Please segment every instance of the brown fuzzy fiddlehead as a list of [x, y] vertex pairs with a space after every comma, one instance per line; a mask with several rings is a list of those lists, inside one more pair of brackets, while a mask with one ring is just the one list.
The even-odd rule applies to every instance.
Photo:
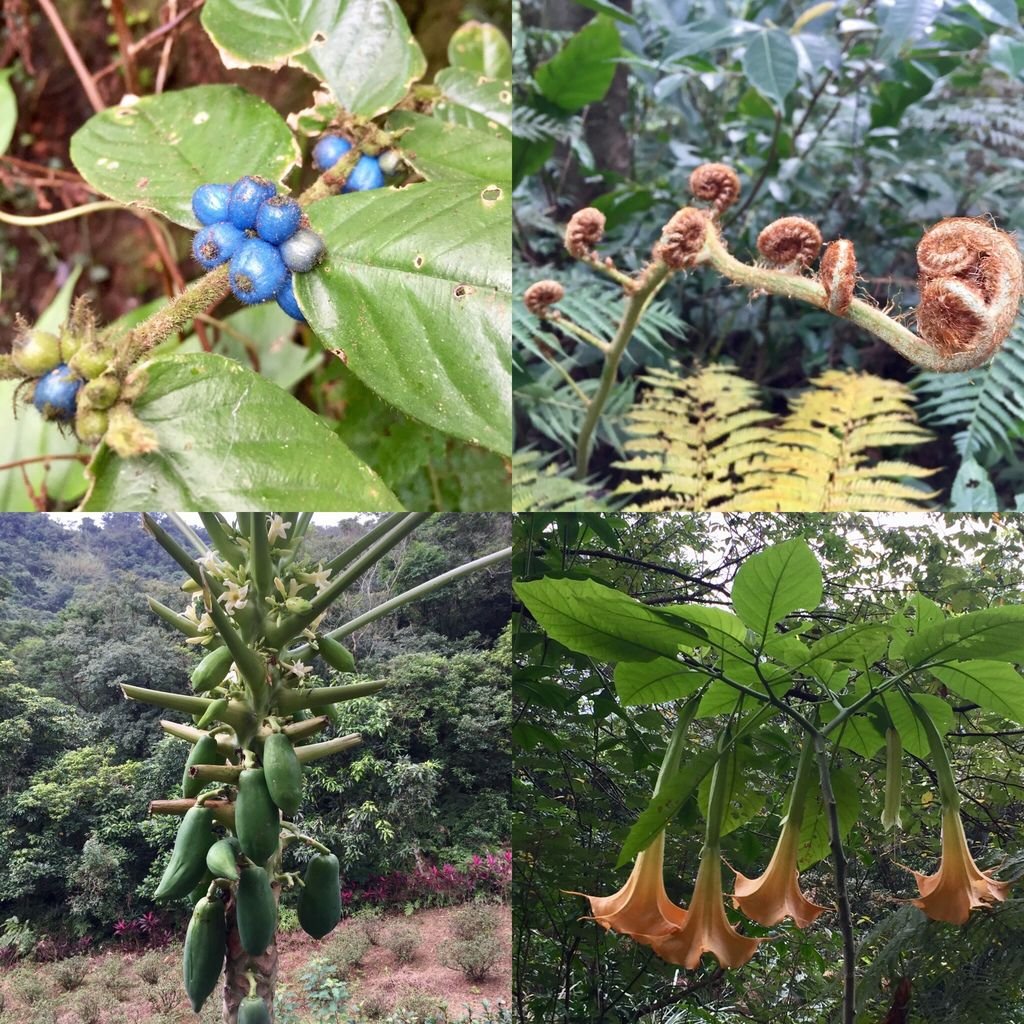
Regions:
[[549, 316], [549, 307], [562, 300], [565, 294], [564, 287], [557, 281], [547, 279], [536, 282], [529, 286], [524, 294], [524, 302], [528, 310], [535, 315], [542, 318]]
[[587, 207], [574, 213], [567, 225], [565, 235], [565, 247], [572, 256], [578, 259], [584, 259], [592, 255], [594, 249], [603, 237], [605, 225], [605, 215], [595, 208]]
[[719, 214], [735, 203], [739, 197], [741, 189], [739, 177], [733, 169], [727, 165], [719, 163], [706, 163], [695, 168], [689, 179], [689, 188], [694, 197], [712, 203]]
[[853, 298], [857, 270], [855, 251], [852, 241], [845, 239], [838, 239], [828, 244], [822, 257], [819, 269], [819, 279], [826, 293], [828, 311], [840, 316], [845, 315]]
[[1013, 237], [981, 219], [956, 217], [943, 220], [927, 231], [918, 246], [920, 300], [917, 310], [918, 329], [921, 336], [943, 354], [970, 352], [978, 357], [978, 366], [992, 355], [1009, 334], [1016, 317], [1024, 285], [1024, 266]]
[[654, 248], [653, 256], [671, 268], [677, 270], [693, 266], [704, 245], [706, 234], [709, 229], [709, 219], [706, 213], [692, 207], [686, 207], [677, 211], [664, 227], [661, 239]]
[[808, 266], [817, 256], [822, 246], [822, 236], [817, 226], [804, 218], [793, 216], [788, 216], [776, 220], [762, 230], [757, 238], [757, 248], [763, 257], [775, 266], [802, 268]]

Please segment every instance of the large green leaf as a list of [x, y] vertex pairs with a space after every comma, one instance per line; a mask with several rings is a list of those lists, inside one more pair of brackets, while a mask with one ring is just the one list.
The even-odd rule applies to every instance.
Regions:
[[510, 182], [512, 173], [512, 149], [508, 139], [492, 131], [479, 131], [459, 124], [408, 112], [397, 112], [388, 119], [388, 129], [409, 128], [408, 132], [400, 138], [397, 147], [408, 162], [429, 181], [459, 181], [467, 179], [484, 184]]
[[888, 624], [866, 623], [846, 626], [824, 636], [814, 642], [809, 651], [811, 659], [826, 658], [833, 661], [844, 662], [854, 662], [858, 664], [870, 664], [878, 660], [885, 652], [892, 629]]
[[453, 66], [464, 68], [490, 79], [510, 79], [512, 72], [512, 57], [511, 48], [503, 33], [495, 25], [471, 21], [460, 27], [452, 36], [448, 45], [448, 59]]
[[426, 70], [426, 59], [395, 0], [207, 0], [202, 13], [202, 24], [230, 66], [264, 65], [274, 68], [290, 61], [322, 81], [340, 104], [350, 112], [372, 118], [394, 107]]
[[822, 600], [822, 578], [820, 565], [804, 538], [798, 537], [769, 548], [746, 559], [737, 574], [732, 587], [732, 602], [737, 614], [747, 626], [760, 636], [766, 636], [777, 622], [797, 609], [814, 610]]
[[658, 658], [649, 662], [622, 662], [615, 668], [614, 683], [621, 702], [625, 706], [660, 703], [680, 699], [693, 693], [708, 681], [707, 675], [685, 669], [677, 662], [668, 658]]
[[930, 661], [948, 661], [978, 658], [1016, 662], [1024, 661], [1024, 606], [1006, 606], [972, 612], [952, 618], [942, 623], [926, 627], [906, 642], [902, 655], [910, 665], [918, 665]]
[[315, 272], [296, 276], [296, 291], [303, 310], [324, 344], [333, 349], [353, 372], [377, 394], [406, 413], [442, 431], [506, 455], [512, 450], [510, 297], [511, 299], [510, 190], [465, 183], [420, 184], [400, 190], [385, 189], [329, 198], [308, 208], [311, 224], [324, 238], [329, 256]]
[[516, 594], [550, 637], [572, 650], [602, 661], [650, 661], [659, 656], [672, 659], [677, 652], [686, 625], [673, 626], [667, 623], [654, 611], [627, 595], [589, 580], [562, 578], [543, 579], [513, 584]]
[[741, 661], [752, 663], [755, 657], [746, 645], [747, 628], [741, 620], [731, 613], [723, 609], [697, 605], [670, 605], [655, 609], [659, 614], [673, 621], [680, 619], [689, 624], [699, 626], [704, 639], [695, 639], [690, 646], [698, 645], [712, 648], [720, 652], [729, 654]]
[[[462, 68], [449, 68], [439, 72], [434, 81], [442, 91], [442, 96], [434, 105], [434, 118], [488, 133], [499, 138], [511, 138], [512, 106], [511, 82], [505, 80], [493, 80], [484, 78], [473, 72]], [[512, 175], [510, 165], [505, 177]], [[511, 148], [506, 158], [511, 162]]]
[[965, 700], [972, 702], [1007, 719], [1024, 724], [1024, 678], [1012, 665], [1005, 662], [977, 660], [954, 663], [933, 669], [933, 674], [951, 690]]
[[270, 105], [235, 86], [210, 84], [140, 99], [131, 105], [112, 107], [94, 116], [72, 136], [71, 157], [80, 174], [98, 190], [123, 203], [156, 211], [178, 224], [194, 228], [198, 225], [191, 211], [191, 194], [201, 183], [232, 182], [244, 174], [261, 175], [279, 183], [299, 158], [298, 146], [286, 124]]
[[535, 77], [539, 90], [546, 98], [566, 111], [573, 112], [603, 99], [611, 85], [617, 67], [616, 60], [621, 55], [621, 43], [615, 21], [606, 15], [598, 15], [580, 30], [553, 58], [537, 67]]
[[[883, 694], [881, 699], [892, 723], [893, 727], [899, 734], [904, 748], [911, 754], [920, 758], [930, 758], [930, 746], [927, 733], [905, 697], [901, 694], [889, 691]], [[917, 705], [926, 711], [940, 733], [945, 735], [954, 728], [954, 714], [949, 704], [940, 697], [929, 694], [915, 694], [911, 697]]]
[[155, 434], [159, 448], [151, 454], [124, 459], [101, 443], [91, 465], [96, 484], [82, 507], [87, 510], [142, 510], [161, 508], [188, 510], [289, 507], [353, 511], [390, 510], [401, 506], [375, 473], [353, 455], [320, 418], [276, 386], [226, 357], [211, 355], [178, 355], [156, 359], [141, 368], [147, 379], [145, 390], [133, 407], [137, 418]]
[[798, 57], [790, 35], [779, 29], [765, 29], [754, 36], [745, 49], [742, 60], [743, 70], [750, 83], [779, 109], [783, 108], [787, 97], [797, 83]]

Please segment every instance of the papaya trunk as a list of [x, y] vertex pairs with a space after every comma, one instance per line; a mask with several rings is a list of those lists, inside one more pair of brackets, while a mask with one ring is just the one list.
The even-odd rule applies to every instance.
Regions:
[[[275, 1019], [274, 1002], [278, 969], [277, 932], [265, 952], [257, 957], [250, 956], [243, 948], [237, 924], [233, 897], [227, 908], [227, 925], [228, 929], [223, 996], [223, 1024], [236, 1024], [239, 1006], [243, 999], [249, 995], [249, 981], [246, 973], [252, 972], [257, 981], [257, 993], [264, 1001], [270, 1013], [271, 1024]], [[276, 903], [280, 897], [280, 884], [273, 882], [272, 887]]]

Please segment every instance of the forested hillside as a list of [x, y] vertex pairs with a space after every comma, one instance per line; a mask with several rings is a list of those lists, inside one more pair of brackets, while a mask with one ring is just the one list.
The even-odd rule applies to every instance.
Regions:
[[[182, 573], [132, 515], [113, 514], [71, 523], [39, 515], [0, 515], [0, 921], [15, 915], [41, 933], [112, 935], [115, 924], [147, 912], [178, 822], [147, 817], [147, 802], [178, 792], [188, 744], [163, 736], [157, 721], [175, 715], [123, 699], [121, 683], [184, 692], [201, 654], [147, 608], [147, 595], [181, 611], [189, 602], [180, 588]], [[387, 679], [381, 694], [345, 703], [335, 729], [361, 732], [364, 742], [347, 756], [324, 761], [309, 772], [304, 827], [338, 852], [349, 899], [405, 873], [450, 863], [461, 869], [473, 855], [499, 850], [508, 840], [509, 580], [507, 566], [499, 564], [455, 582], [347, 637], [358, 671], [344, 680]], [[332, 627], [433, 576], [508, 543], [509, 519], [500, 515], [436, 516], [366, 575], [331, 611], [325, 625]], [[310, 530], [307, 546], [314, 560], [327, 559], [370, 528], [376, 517], [358, 517]], [[333, 682], [334, 670], [317, 661], [314, 670], [324, 682]]]

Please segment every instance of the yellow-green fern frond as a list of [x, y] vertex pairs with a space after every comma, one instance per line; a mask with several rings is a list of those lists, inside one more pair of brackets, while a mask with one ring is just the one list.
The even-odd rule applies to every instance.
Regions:
[[642, 474], [639, 480], [624, 481], [615, 492], [620, 495], [645, 495], [649, 498], [635, 507], [644, 511], [679, 509], [698, 511], [725, 507], [722, 503], [734, 497], [741, 486], [740, 479], [771, 442], [771, 431], [766, 425], [772, 415], [760, 408], [756, 387], [725, 366], [711, 366], [687, 378], [665, 370], [655, 370], [640, 379], [649, 389], [627, 417], [627, 429], [632, 436], [627, 444], [628, 459], [615, 465], [629, 473]]
[[654, 371], [642, 380], [650, 387], [628, 418], [627, 459], [617, 465], [635, 477], [619, 485], [616, 495], [643, 496], [634, 507], [639, 510], [841, 511], [854, 510], [908, 511], [918, 509], [932, 496], [905, 481], [925, 477], [934, 472], [905, 462], [879, 460], [879, 448], [920, 444], [931, 435], [917, 424], [911, 405], [914, 397], [904, 385], [865, 374], [829, 371], [811, 382], [811, 387], [797, 398], [781, 426], [759, 404], [756, 388], [726, 367], [714, 365], [685, 378], [667, 371]]
[[811, 388], [798, 397], [781, 427], [776, 431], [771, 449], [758, 461], [747, 481], [756, 488], [738, 496], [732, 507], [743, 510], [824, 511], [914, 511], [934, 495], [904, 482], [909, 478], [923, 479], [934, 472], [903, 461], [877, 461], [879, 448], [921, 444], [932, 436], [917, 423], [912, 407], [913, 395], [903, 384], [869, 375], [832, 370], [811, 381]]
[[548, 457], [532, 449], [524, 449], [513, 454], [513, 511], [607, 511], [611, 506], [590, 495], [594, 485], [574, 480], [554, 462], [550, 462]]

